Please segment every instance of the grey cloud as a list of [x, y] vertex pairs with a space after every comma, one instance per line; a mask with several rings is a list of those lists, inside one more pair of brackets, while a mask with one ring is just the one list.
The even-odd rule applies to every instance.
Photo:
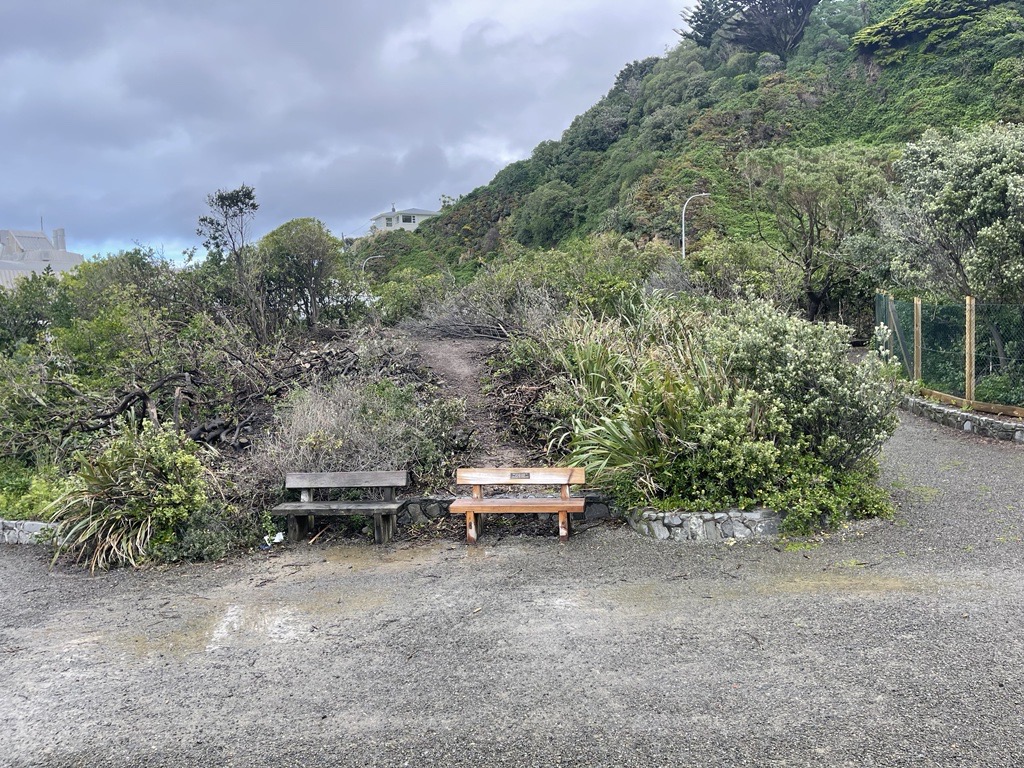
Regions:
[[70, 242], [139, 241], [194, 243], [195, 218], [203, 212], [206, 193], [252, 183], [261, 201], [260, 227], [266, 231], [295, 216], [318, 216], [338, 231], [355, 231], [390, 203], [434, 207], [440, 193], [457, 195], [489, 180], [507, 161], [486, 148], [501, 147], [525, 157], [537, 142], [557, 135], [611, 86], [616, 72], [631, 59], [660, 53], [677, 19], [675, 5], [661, 0], [637, 0], [627, 8], [611, 0], [595, 0], [592, 13], [571, 15], [571, 24], [559, 29], [544, 21], [512, 35], [483, 14], [455, 42], [419, 39], [395, 50], [393, 34], [427, 21], [440, 0], [394, 0], [386, 5], [354, 3], [168, 0], [94, 3], [41, 0], [0, 8], [0, 29], [19, 31], [0, 46], [0, 81], [10, 85], [0, 96], [0, 226], [29, 227], [45, 214], [48, 226], [66, 226]]

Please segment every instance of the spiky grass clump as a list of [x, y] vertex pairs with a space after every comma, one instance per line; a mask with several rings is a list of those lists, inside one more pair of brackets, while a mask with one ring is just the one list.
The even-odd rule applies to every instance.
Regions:
[[80, 455], [78, 468], [64, 493], [53, 504], [54, 539], [56, 543], [55, 561], [63, 556], [70, 556], [78, 563], [86, 563], [92, 571], [123, 565], [137, 566], [149, 559], [156, 548], [173, 542], [179, 527], [194, 513], [209, 505], [210, 489], [208, 474], [196, 455], [199, 446], [175, 430], [162, 428], [147, 422], [139, 431], [132, 422], [123, 422], [104, 450], [95, 456]]

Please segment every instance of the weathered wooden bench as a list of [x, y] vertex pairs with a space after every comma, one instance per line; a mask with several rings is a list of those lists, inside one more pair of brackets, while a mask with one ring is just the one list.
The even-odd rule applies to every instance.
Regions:
[[[472, 486], [472, 497], [457, 498], [450, 506], [450, 514], [465, 514], [467, 543], [476, 543], [488, 514], [558, 514], [559, 540], [565, 542], [571, 533], [571, 514], [584, 511], [585, 498], [571, 497], [569, 491], [570, 484], [581, 484], [585, 482], [585, 472], [582, 468], [564, 467], [546, 468], [465, 468], [457, 470], [456, 484]], [[556, 497], [485, 498], [482, 490], [484, 485], [506, 485], [559, 486], [560, 495]]]
[[[300, 541], [308, 534], [311, 517], [364, 515], [374, 517], [374, 539], [377, 544], [387, 544], [397, 529], [397, 514], [403, 502], [395, 500], [395, 490], [408, 485], [408, 474], [404, 471], [387, 471], [383, 472], [350, 472], [288, 473], [284, 482], [287, 489], [300, 489], [300, 501], [281, 503], [271, 509], [270, 514], [274, 516], [287, 516], [288, 537], [289, 541]], [[313, 500], [315, 491], [350, 489], [355, 488], [379, 488], [382, 492], [383, 500], [337, 500], [319, 501]]]

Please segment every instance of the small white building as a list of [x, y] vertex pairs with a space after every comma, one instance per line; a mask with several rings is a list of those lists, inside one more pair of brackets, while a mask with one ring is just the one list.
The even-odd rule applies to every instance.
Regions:
[[52, 241], [42, 231], [0, 230], [0, 286], [7, 288], [14, 287], [16, 280], [32, 273], [42, 273], [48, 267], [55, 272], [63, 272], [73, 269], [84, 261], [83, 256], [66, 250], [65, 233], [62, 228], [53, 231]]
[[422, 222], [439, 214], [439, 212], [416, 208], [400, 210], [396, 210], [393, 204], [391, 211], [378, 214], [371, 219], [371, 231], [388, 231], [396, 229], [402, 229], [412, 231], [416, 229]]

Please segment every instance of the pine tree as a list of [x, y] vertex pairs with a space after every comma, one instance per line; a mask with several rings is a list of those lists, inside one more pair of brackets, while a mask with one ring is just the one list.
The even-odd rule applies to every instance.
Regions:
[[739, 10], [722, 24], [722, 36], [727, 40], [753, 52], [770, 52], [785, 60], [801, 41], [810, 17], [820, 0], [744, 0], [735, 6]]
[[707, 48], [711, 46], [712, 40], [716, 34], [736, 11], [739, 5], [734, 0], [699, 0], [693, 9], [680, 14], [689, 29], [676, 31], [682, 36], [692, 40], [699, 46]]

